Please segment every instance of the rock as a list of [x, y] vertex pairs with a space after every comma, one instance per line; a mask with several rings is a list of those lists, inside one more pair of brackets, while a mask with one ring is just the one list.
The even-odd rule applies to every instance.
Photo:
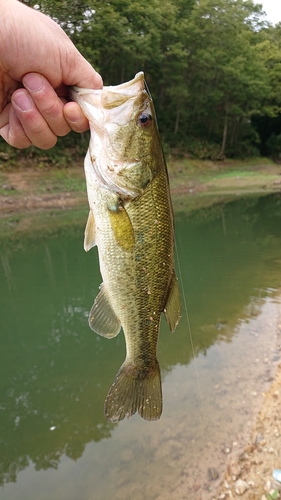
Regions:
[[231, 447], [225, 446], [222, 448], [222, 452], [225, 454], [227, 454], [231, 453], [232, 450]]
[[219, 474], [215, 468], [211, 467], [207, 469], [209, 470], [208, 471], [207, 473], [209, 482], [210, 481], [215, 480], [219, 478]]
[[256, 445], [264, 445], [266, 442], [263, 435], [262, 434], [258, 434], [256, 437], [255, 442]]
[[235, 492], [239, 495], [243, 495], [245, 491], [249, 488], [248, 484], [244, 481], [240, 479], [239, 479], [235, 482], [234, 486], [235, 488]]
[[268, 494], [272, 488], [271, 482], [272, 481], [268, 480], [265, 485], [264, 488], [264, 489]]
[[196, 492], [201, 488], [201, 485], [199, 484], [194, 484], [193, 487], [193, 491]]
[[232, 462], [228, 467], [227, 469], [230, 476], [232, 476], [233, 480], [237, 479], [241, 473], [241, 468], [237, 462]]

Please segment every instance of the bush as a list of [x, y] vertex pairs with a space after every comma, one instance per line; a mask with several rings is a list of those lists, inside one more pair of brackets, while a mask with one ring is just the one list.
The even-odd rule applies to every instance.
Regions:
[[252, 158], [258, 157], [260, 156], [260, 152], [259, 148], [255, 146], [252, 142], [245, 140], [240, 140], [242, 141], [237, 141], [233, 147], [229, 146], [226, 147], [226, 156], [229, 158], [241, 158], [239, 159]]
[[208, 159], [211, 160], [218, 160], [222, 159], [220, 151], [221, 151], [221, 147], [217, 144], [205, 140], [194, 138], [190, 138], [187, 142], [186, 147], [187, 151], [195, 157], [204, 160]]
[[48, 150], [42, 150], [33, 146], [26, 149], [19, 150], [10, 146], [5, 142], [0, 140], [0, 168], [4, 169], [6, 166], [13, 167], [29, 166], [41, 168], [55, 166], [59, 168], [66, 168], [71, 166], [75, 166], [79, 160], [79, 164], [85, 156], [89, 145], [89, 133], [77, 134], [72, 132], [66, 136], [58, 138], [57, 144], [52, 148]]
[[272, 133], [266, 142], [266, 146], [268, 150], [268, 154], [276, 161], [281, 161], [281, 134], [276, 135], [275, 133]]

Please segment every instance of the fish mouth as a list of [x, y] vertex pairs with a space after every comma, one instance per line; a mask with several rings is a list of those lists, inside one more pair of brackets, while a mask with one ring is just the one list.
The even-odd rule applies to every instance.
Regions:
[[138, 94], [140, 90], [144, 89], [144, 74], [142, 71], [137, 73], [133, 79], [127, 82], [114, 86], [106, 86], [103, 88], [107, 91], [111, 92], [124, 94], [128, 96], [132, 96]]
[[132, 80], [115, 86], [107, 86], [97, 90], [79, 88], [75, 87], [71, 89], [71, 96], [80, 106], [84, 114], [88, 119], [90, 124], [91, 136], [89, 148], [91, 162], [96, 176], [101, 184], [124, 196], [136, 197], [141, 193], [143, 188], [136, 187], [134, 182], [130, 183], [127, 177], [128, 171], [140, 170], [140, 164], [138, 156], [129, 146], [131, 135], [137, 126], [136, 118], [143, 109], [149, 109], [151, 99], [145, 88], [144, 73], [139, 71]]
[[150, 99], [145, 89], [144, 73], [142, 71], [137, 73], [133, 79], [127, 82], [113, 86], [105, 86], [101, 89], [96, 90], [74, 87], [70, 88], [70, 95], [72, 99], [78, 103], [96, 133], [102, 133], [102, 129], [105, 123], [109, 120], [112, 125], [123, 126], [129, 122], [134, 110], [139, 107], [145, 98]]
[[[136, 74], [134, 78], [129, 81], [113, 86], [104, 86], [102, 89], [94, 90], [99, 94], [105, 90], [109, 90], [113, 92], [119, 92], [125, 90], [131, 94], [135, 93], [135, 85], [137, 84], [139, 90], [139, 83], [143, 84], [144, 87], [144, 72], [141, 71]], [[76, 86], [72, 86], [70, 90], [70, 94], [74, 93], [74, 97], [77, 92], [81, 95], [86, 94], [90, 91], [92, 93], [94, 89], [81, 88]]]
[[93, 106], [99, 106], [100, 104], [107, 109], [111, 109], [119, 106], [125, 103], [129, 98], [136, 97], [145, 89], [144, 74], [142, 71], [137, 73], [133, 79], [118, 85], [112, 86], [105, 86], [101, 89], [95, 90], [91, 89], [81, 88], [74, 86], [70, 88], [70, 97], [79, 104], [86, 115], [88, 119], [90, 119], [86, 112], [86, 108], [82, 103], [88, 103]]

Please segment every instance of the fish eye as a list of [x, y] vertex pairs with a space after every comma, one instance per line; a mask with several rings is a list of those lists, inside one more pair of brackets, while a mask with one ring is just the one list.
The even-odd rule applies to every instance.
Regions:
[[144, 128], [149, 127], [152, 121], [152, 117], [149, 113], [145, 112], [143, 112], [139, 114], [138, 119], [138, 124], [142, 127]]

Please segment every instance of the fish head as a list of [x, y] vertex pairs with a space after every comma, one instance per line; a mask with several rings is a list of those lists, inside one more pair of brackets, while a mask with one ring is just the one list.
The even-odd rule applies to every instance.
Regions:
[[81, 89], [74, 87], [71, 92], [71, 96], [79, 105], [90, 123], [91, 137], [89, 148], [89, 157], [92, 163], [88, 167], [93, 169], [99, 182], [105, 187], [114, 191], [122, 197], [133, 198], [141, 194], [156, 174], [159, 162], [162, 158], [162, 151], [153, 103], [145, 84], [143, 72], [139, 72], [131, 81], [115, 86], [107, 86], [99, 90]]

